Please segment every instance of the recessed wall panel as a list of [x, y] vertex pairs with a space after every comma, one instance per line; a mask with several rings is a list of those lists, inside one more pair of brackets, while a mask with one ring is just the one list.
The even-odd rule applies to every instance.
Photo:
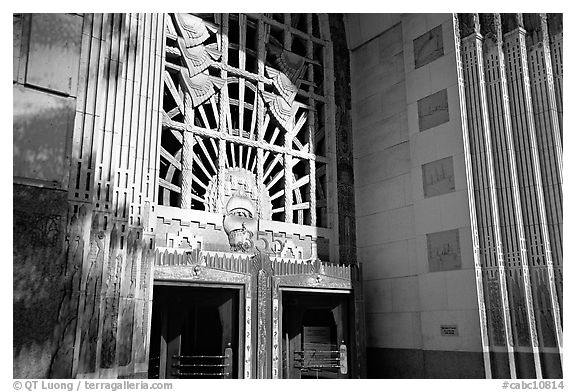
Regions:
[[82, 31], [82, 16], [66, 14], [36, 14], [32, 16], [26, 83], [59, 92], [64, 94], [75, 95], [78, 76]]
[[454, 192], [455, 188], [454, 175], [454, 170], [452, 157], [449, 157], [438, 160], [422, 165], [422, 177], [424, 193], [425, 198], [444, 194]]
[[13, 164], [14, 176], [53, 182], [61, 184], [65, 176], [66, 146], [66, 138], [73, 125], [73, 121], [75, 110], [75, 99], [63, 97], [20, 87], [14, 87], [13, 94]]
[[449, 121], [449, 108], [446, 88], [419, 100], [418, 101], [418, 110], [419, 130], [422, 131], [432, 128]]
[[435, 60], [444, 55], [442, 28], [441, 24], [433, 29], [413, 40], [414, 50], [414, 56], [415, 68], [421, 67]]
[[430, 272], [445, 271], [459, 269], [461, 268], [461, 256], [458, 229], [445, 231], [427, 234], [427, 244], [429, 268]]

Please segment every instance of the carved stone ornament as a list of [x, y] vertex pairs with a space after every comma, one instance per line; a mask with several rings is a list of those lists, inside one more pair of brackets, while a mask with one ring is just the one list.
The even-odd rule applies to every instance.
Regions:
[[212, 76], [203, 72], [190, 77], [185, 73], [181, 73], [187, 88], [190, 93], [192, 100], [192, 106], [196, 107], [206, 101], [219, 90], [224, 86], [225, 80], [218, 77]]
[[193, 15], [176, 13], [175, 15], [178, 26], [181, 28], [181, 32], [184, 37], [186, 47], [196, 46], [202, 43], [208, 39], [210, 35], [208, 30], [211, 29], [213, 33], [215, 30], [210, 26], [204, 23], [202, 19]]
[[178, 36], [178, 45], [189, 72], [189, 76], [192, 77], [204, 71], [216, 60], [220, 59], [221, 55], [221, 52], [217, 50], [217, 47], [215, 43], [207, 45], [200, 45], [193, 47], [186, 47], [184, 38]]
[[253, 248], [253, 238], [257, 230], [257, 221], [256, 208], [253, 202], [247, 197], [241, 194], [237, 194], [230, 198], [226, 206], [226, 214], [224, 218], [223, 225], [224, 229], [228, 236], [231, 250], [237, 252], [246, 252]]
[[280, 43], [272, 37], [270, 37], [270, 41], [267, 46], [267, 49], [271, 56], [273, 65], [281, 72], [286, 75], [295, 85], [304, 72], [307, 58], [301, 56], [284, 49]]
[[301, 78], [306, 68], [306, 58], [291, 52], [283, 48], [282, 44], [270, 36], [267, 48], [271, 60], [265, 68], [266, 74], [272, 81], [274, 88], [274, 94], [261, 89], [261, 94], [268, 107], [269, 111], [273, 117], [285, 131], [289, 131], [290, 121], [297, 111], [298, 106], [294, 101], [296, 96], [301, 82]]
[[285, 131], [289, 131], [289, 125], [291, 118], [295, 115], [297, 108], [296, 104], [291, 105], [280, 95], [273, 94], [263, 90], [259, 90], [272, 116]]
[[273, 84], [275, 88], [282, 97], [291, 105], [296, 95], [298, 91], [298, 85], [291, 80], [284, 73], [273, 68], [268, 66], [265, 67], [267, 76], [272, 79]]
[[[249, 199], [255, 204], [257, 213], [255, 216], [260, 219], [271, 219], [272, 204], [266, 187], [261, 184], [257, 184], [255, 174], [243, 168], [236, 167], [224, 168], [219, 175], [215, 175], [210, 181], [207, 189], [205, 206], [207, 211], [218, 213], [221, 211], [217, 206], [221, 205], [225, 212], [225, 207], [232, 196], [240, 194]], [[223, 194], [219, 195], [218, 186], [219, 181], [223, 181]]]

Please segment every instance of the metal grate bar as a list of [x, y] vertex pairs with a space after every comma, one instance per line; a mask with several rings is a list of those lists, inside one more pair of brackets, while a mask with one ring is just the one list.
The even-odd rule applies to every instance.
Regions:
[[308, 366], [295, 366], [296, 368], [303, 369], [309, 369], [324, 368], [328, 368], [339, 369], [340, 367], [340, 365], [312, 365]]
[[294, 351], [294, 354], [300, 354], [304, 355], [309, 354], [309, 355], [318, 354], [340, 354], [340, 351]]
[[207, 373], [197, 372], [187, 373], [183, 373], [177, 372], [179, 373], [175, 373], [172, 375], [179, 376], [227, 376], [231, 374], [229, 372], [223, 373]]
[[228, 365], [224, 364], [173, 364], [172, 367], [176, 367], [180, 368], [185, 367], [225, 367]]

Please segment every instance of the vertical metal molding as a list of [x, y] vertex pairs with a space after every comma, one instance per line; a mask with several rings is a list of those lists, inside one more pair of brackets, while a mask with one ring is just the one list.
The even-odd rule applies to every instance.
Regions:
[[[549, 222], [546, 209], [546, 202], [543, 178], [546, 174], [545, 170], [548, 166], [558, 174], [561, 184], [562, 180], [561, 172], [562, 168], [561, 151], [558, 120], [555, 108], [555, 95], [551, 89], [550, 61], [547, 60], [547, 46], [543, 43], [541, 47], [534, 44], [528, 49], [526, 39], [526, 32], [523, 28], [519, 28], [518, 36], [521, 53], [522, 72], [526, 103], [526, 114], [528, 122], [528, 131], [535, 184], [537, 217], [540, 231], [540, 240], [544, 247], [545, 271], [542, 271], [540, 259], [541, 253], [537, 252], [530, 265], [532, 273], [541, 279], [545, 279], [550, 293], [544, 293], [545, 301], [551, 301], [555, 337], [560, 356], [560, 363], [563, 364], [563, 334], [556, 288], [549, 231]], [[544, 58], [546, 73], [545, 84], [548, 88], [546, 92], [539, 91], [538, 87], [533, 79], [537, 79], [533, 64], [529, 64], [529, 60], [540, 56]], [[551, 156], [546, 156], [546, 147], [541, 139], [551, 132], [554, 137], [554, 150], [557, 159], [555, 163], [550, 162]], [[541, 318], [537, 318], [536, 322], [542, 336], [544, 334]], [[540, 27], [543, 33], [547, 32], [545, 20], [540, 18]], [[541, 309], [542, 304], [536, 303], [540, 315], [547, 309]], [[547, 342], [542, 339], [540, 345], [545, 346]], [[531, 288], [535, 290], [536, 281]], [[538, 294], [542, 289], [538, 286]], [[541, 118], [547, 114], [548, 118]], [[545, 109], [549, 104], [549, 110]]]
[[[523, 267], [525, 278], [525, 290], [528, 309], [531, 343], [534, 348], [534, 362], [537, 378], [544, 376], [545, 369], [540, 362], [540, 348], [557, 346], [560, 354], [560, 367], [562, 367], [562, 332], [556, 288], [554, 282], [554, 275], [546, 211], [546, 198], [544, 194], [542, 177], [548, 161], [544, 147], [541, 142], [546, 135], [547, 124], [545, 118], [547, 111], [542, 109], [549, 105], [548, 98], [540, 90], [540, 86], [535, 84], [534, 61], [538, 61], [537, 49], [531, 46], [529, 57], [522, 15], [516, 15], [518, 27], [506, 34], [504, 38], [506, 67], [509, 76], [508, 82], [511, 99], [511, 115], [514, 146], [519, 157], [518, 168], [519, 189], [526, 243], [523, 250], [526, 255], [526, 263]], [[551, 332], [546, 319], [549, 305], [555, 331]], [[531, 40], [538, 34], [533, 32]]]
[[[502, 27], [499, 14], [494, 14], [495, 22], [496, 45], [498, 66], [498, 73], [496, 77], [499, 78], [500, 96], [495, 97], [501, 100], [503, 127], [505, 138], [501, 143], [501, 148], [505, 153], [503, 159], [503, 165], [509, 165], [507, 172], [507, 178], [512, 184], [508, 186], [511, 191], [512, 200], [507, 199], [509, 208], [511, 203], [512, 211], [502, 211], [503, 216], [510, 229], [507, 239], [508, 243], [507, 262], [508, 278], [510, 285], [515, 286], [516, 279], [523, 280], [524, 296], [515, 300], [514, 306], [519, 310], [519, 318], [522, 318], [522, 310], [526, 297], [530, 295], [530, 281], [527, 267], [526, 244], [524, 230], [524, 225], [519, 190], [518, 171], [516, 161], [516, 151], [514, 147], [510, 102], [503, 47]], [[517, 330], [521, 327], [516, 323], [514, 330], [515, 338], [515, 348], [522, 344], [522, 338], [517, 336], [523, 332]], [[529, 308], [525, 317], [529, 317]], [[519, 266], [516, 264], [519, 258]]]
[[471, 90], [476, 90], [478, 100], [475, 104], [479, 117], [477, 125], [479, 129], [475, 130], [472, 123], [470, 127], [473, 132], [483, 132], [483, 145], [478, 147], [481, 151], [472, 151], [473, 155], [485, 161], [480, 164], [487, 170], [488, 184], [484, 182], [481, 186], [488, 187], [490, 210], [485, 213], [490, 212], [486, 218], [487, 229], [493, 237], [491, 249], [486, 249], [486, 252], [495, 253], [499, 288], [500, 311], [502, 312], [504, 326], [505, 344], [507, 350], [511, 378], [516, 378], [516, 368], [514, 354], [512, 348], [513, 344], [512, 337], [511, 321], [505, 272], [502, 244], [501, 227], [494, 169], [491, 128], [489, 119], [484, 66], [483, 39], [480, 33], [480, 23], [478, 14], [474, 14], [474, 34], [464, 39], [471, 40], [474, 62], [478, 68], [473, 71], [472, 80], [467, 80], [466, 87]]
[[469, 141], [468, 118], [466, 100], [465, 83], [462, 56], [461, 52], [462, 48], [460, 37], [460, 28], [457, 14], [453, 14], [456, 63], [458, 82], [458, 89], [460, 101], [460, 108], [461, 122], [463, 137], [464, 155], [467, 183], [467, 189], [470, 213], [472, 237], [473, 253], [476, 278], [477, 297], [479, 309], [479, 316], [485, 375], [487, 379], [492, 378], [492, 374], [490, 356], [490, 349], [489, 345], [484, 291], [482, 279], [482, 270], [480, 260], [480, 251], [477, 219], [475, 207], [476, 204], [473, 186], [474, 182]]
[[[546, 15], [527, 14], [524, 21], [522, 14], [508, 14], [503, 24], [500, 14], [462, 14], [454, 20], [463, 24], [455, 29], [457, 35], [467, 35], [461, 42], [457, 40], [459, 81], [468, 183], [473, 231], [478, 237], [473, 244], [479, 254], [478, 267], [486, 280], [477, 284], [483, 285], [486, 295], [478, 299], [484, 301], [488, 343], [491, 351], [498, 352], [498, 346], [506, 346], [511, 377], [548, 377], [562, 370], [562, 327], [556, 280], [561, 274], [560, 228], [561, 222], [562, 145], [554, 79], [554, 66], [550, 53]], [[556, 346], [560, 357], [559, 369], [552, 369], [554, 359], [550, 359]], [[522, 355], [528, 345], [531, 356]], [[495, 271], [497, 267], [499, 288], [496, 285]]]
[[[147, 365], [146, 337], [150, 328], [151, 292], [150, 281], [152, 264], [147, 249], [153, 244], [154, 236], [150, 231], [150, 210], [154, 201], [154, 187], [157, 159], [155, 154], [159, 128], [159, 109], [160, 97], [154, 98], [161, 90], [162, 37], [164, 33], [164, 18], [155, 14], [86, 14], [83, 28], [78, 95], [73, 140], [69, 200], [74, 210], [81, 204], [88, 204], [92, 213], [92, 229], [87, 234], [91, 239], [84, 256], [80, 287], [85, 287], [79, 307], [73, 370], [75, 376], [107, 378], [146, 372]], [[89, 340], [81, 325], [88, 323], [97, 326], [93, 342]], [[121, 290], [111, 290], [112, 285]]]

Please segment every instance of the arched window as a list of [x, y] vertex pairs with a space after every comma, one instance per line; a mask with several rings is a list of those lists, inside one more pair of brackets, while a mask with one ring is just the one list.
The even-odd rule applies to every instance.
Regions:
[[249, 196], [256, 204], [259, 218], [316, 226], [327, 226], [327, 166], [329, 162], [326, 132], [328, 95], [326, 89], [325, 61], [329, 38], [323, 31], [328, 22], [314, 14], [171, 14], [167, 16], [163, 106], [163, 125], [160, 154], [159, 204], [221, 213], [232, 195], [239, 193]]

